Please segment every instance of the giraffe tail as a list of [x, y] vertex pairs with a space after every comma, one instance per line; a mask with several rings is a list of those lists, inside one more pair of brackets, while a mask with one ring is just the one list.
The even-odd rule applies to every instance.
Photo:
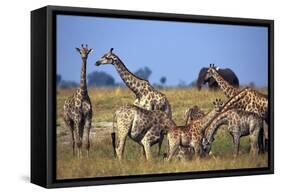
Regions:
[[113, 116], [112, 130], [111, 137], [112, 140], [113, 152], [115, 158], [117, 156], [116, 151], [116, 134], [114, 125], [116, 116], [115, 112]]

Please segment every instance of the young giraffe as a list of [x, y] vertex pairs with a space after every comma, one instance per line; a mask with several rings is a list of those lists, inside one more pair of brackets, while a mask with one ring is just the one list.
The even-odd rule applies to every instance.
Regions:
[[[185, 125], [187, 125], [193, 121], [203, 117], [206, 114], [196, 105], [186, 110], [184, 115]], [[175, 153], [176, 158], [180, 160], [191, 159], [193, 154], [192, 149], [183, 147], [180, 146], [176, 154]], [[167, 156], [166, 152], [165, 154], [164, 152], [164, 158], [168, 157]]]
[[[151, 159], [151, 152], [150, 147], [155, 144], [161, 142], [169, 129], [175, 127], [176, 125], [173, 120], [169, 116], [169, 115], [162, 111], [158, 110], [153, 111], [144, 109], [140, 107], [133, 105], [126, 105], [119, 108], [115, 113], [116, 120], [117, 126], [117, 146], [115, 139], [115, 132], [112, 133], [112, 142], [114, 150], [114, 154], [117, 155], [118, 159], [121, 160], [123, 155], [124, 148], [127, 136], [128, 136], [134, 141], [142, 145], [144, 149], [147, 161]], [[113, 123], [114, 126], [114, 120]]]
[[80, 87], [65, 101], [63, 109], [64, 109], [64, 120], [67, 126], [71, 131], [72, 137], [72, 141], [73, 155], [75, 155], [75, 143], [77, 148], [77, 155], [79, 159], [82, 155], [82, 142], [83, 138], [84, 126], [86, 130], [86, 140], [87, 156], [89, 156], [90, 142], [90, 132], [92, 117], [92, 107], [90, 99], [88, 95], [87, 89], [86, 72], [86, 66], [88, 54], [92, 52], [94, 49], [89, 49], [87, 44], [85, 48], [82, 43], [81, 48], [75, 48], [80, 53], [82, 60], [82, 67], [81, 72]]
[[113, 52], [112, 53], [113, 49], [112, 47], [109, 52], [105, 54], [102, 58], [97, 61], [96, 64], [98, 66], [104, 64], [113, 64], [122, 79], [129, 89], [135, 94], [136, 98], [134, 104], [138, 106], [142, 107], [148, 110], [160, 110], [166, 112], [170, 117], [172, 116], [170, 104], [165, 95], [158, 91], [153, 88], [148, 81], [140, 78], [135, 75], [127, 69], [127, 68], [117, 55], [116, 56]]
[[227, 125], [227, 128], [233, 139], [234, 147], [234, 154], [235, 158], [238, 155], [239, 151], [240, 137], [250, 135], [251, 150], [251, 154], [255, 156], [258, 152], [259, 148], [258, 141], [260, 134], [260, 130], [263, 123], [262, 119], [257, 114], [236, 109], [229, 109], [225, 111], [218, 114], [213, 120], [210, 125], [206, 128], [204, 137], [202, 143], [203, 149], [208, 152], [209, 152], [211, 148], [211, 144], [214, 140], [214, 137], [218, 128], [223, 125]]
[[237, 87], [233, 86], [226, 81], [218, 72], [218, 67], [215, 67], [214, 64], [210, 64], [210, 66], [205, 76], [205, 81], [208, 81], [212, 76], [215, 79], [219, 86], [227, 97], [230, 98], [237, 94], [239, 91], [239, 89]]
[[169, 154], [167, 160], [170, 161], [175, 154], [181, 147], [186, 148], [192, 148], [194, 151], [195, 156], [197, 159], [204, 153], [202, 149], [201, 144], [203, 136], [203, 133], [205, 129], [210, 123], [215, 116], [216, 116], [223, 105], [223, 103], [220, 99], [216, 99], [216, 101], [212, 103], [214, 104], [214, 109], [212, 110], [204, 116], [200, 118], [189, 123], [188, 125], [184, 126], [178, 126], [169, 130], [168, 131], [167, 137], [169, 146]]

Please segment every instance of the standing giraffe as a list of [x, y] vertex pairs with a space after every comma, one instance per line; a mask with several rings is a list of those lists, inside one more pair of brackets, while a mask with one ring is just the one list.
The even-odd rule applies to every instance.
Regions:
[[239, 92], [239, 90], [238, 88], [233, 86], [226, 81], [218, 72], [218, 67], [215, 67], [214, 64], [210, 64], [210, 66], [205, 76], [205, 81], [209, 80], [212, 76], [215, 79], [219, 86], [227, 97], [230, 98], [232, 97]]
[[[192, 122], [192, 121], [197, 120], [205, 116], [205, 113], [196, 105], [186, 110], [184, 115], [185, 125], [186, 126]], [[179, 148], [176, 154], [175, 154], [177, 159], [182, 160], [188, 159], [192, 158], [193, 152], [193, 151], [190, 147], [186, 148], [186, 147], [179, 146]], [[165, 154], [164, 152], [164, 158], [168, 157], [167, 156], [166, 152]]]
[[260, 140], [260, 146], [264, 146], [267, 147], [268, 137], [268, 101], [267, 96], [251, 88], [247, 87], [241, 90], [231, 85], [220, 76], [217, 71], [218, 67], [215, 67], [214, 64], [210, 64], [210, 68], [208, 70], [206, 75], [205, 80], [207, 80], [211, 77], [212, 77], [216, 80], [218, 84], [225, 94], [229, 99], [225, 104], [222, 111], [224, 111], [232, 107], [233, 108], [237, 108], [246, 111], [250, 112], [255, 113], [264, 119], [263, 125], [262, 127], [264, 135], [265, 135], [264, 140]]
[[85, 48], [82, 43], [81, 48], [75, 48], [80, 53], [82, 60], [82, 67], [81, 72], [80, 87], [65, 101], [63, 109], [64, 109], [64, 120], [67, 126], [71, 131], [72, 137], [72, 141], [73, 155], [75, 155], [75, 143], [77, 148], [77, 154], [78, 158], [82, 157], [82, 142], [83, 140], [84, 126], [86, 130], [86, 140], [87, 156], [89, 156], [90, 142], [90, 133], [92, 117], [92, 107], [90, 99], [88, 95], [87, 87], [86, 74], [86, 66], [88, 54], [92, 52], [94, 49], [89, 49], [87, 44]]
[[235, 158], [238, 155], [239, 151], [240, 137], [250, 135], [251, 151], [251, 155], [256, 156], [259, 150], [258, 141], [260, 134], [260, 130], [262, 127], [263, 120], [257, 114], [236, 109], [229, 109], [224, 112], [219, 113], [213, 120], [207, 128], [206, 128], [204, 137], [202, 143], [203, 149], [209, 151], [211, 148], [211, 143], [213, 142], [217, 129], [222, 125], [227, 125], [227, 128], [233, 139], [234, 147], [234, 154]]
[[129, 89], [135, 94], [136, 98], [134, 104], [138, 106], [142, 107], [148, 110], [160, 110], [165, 112], [171, 117], [172, 117], [171, 108], [169, 102], [164, 94], [154, 89], [147, 80], [139, 78], [127, 69], [127, 68], [117, 55], [116, 56], [113, 52], [112, 53], [113, 49], [112, 47], [109, 52], [105, 54], [102, 58], [97, 61], [96, 64], [98, 66], [104, 64], [113, 64], [122, 79]]
[[181, 150], [183, 148], [191, 148], [194, 152], [195, 156], [197, 159], [202, 155], [204, 154], [204, 150], [202, 148], [201, 144], [203, 137], [203, 136], [205, 129], [219, 112], [222, 106], [223, 106], [223, 102], [219, 99], [216, 99], [216, 101], [212, 103], [214, 104], [214, 109], [212, 110], [204, 116], [190, 122], [188, 125], [184, 126], [178, 126], [169, 130], [168, 131], [167, 136], [169, 148], [169, 152], [167, 160], [170, 161], [177, 151]]
[[[176, 125], [173, 120], [169, 116], [169, 115], [162, 111], [158, 110], [147, 110], [143, 108], [133, 105], [124, 105], [119, 108], [115, 113], [116, 120], [117, 146], [115, 140], [116, 136], [114, 131], [111, 135], [112, 137], [112, 142], [115, 156], [116, 154], [119, 160], [121, 160], [123, 156], [124, 148], [127, 136], [128, 136], [134, 141], [142, 145], [145, 153], [146, 159], [149, 160], [151, 159], [151, 146], [155, 144], [163, 141], [164, 136], [168, 130], [175, 127]], [[114, 125], [115, 120], [112, 124]]]
[[267, 96], [251, 88], [247, 87], [246, 87], [234, 96], [227, 101], [224, 106], [223, 106], [221, 111], [223, 112], [229, 109], [234, 108], [254, 113], [263, 119], [263, 126], [262, 126], [264, 137], [260, 136], [259, 145], [261, 149], [260, 150], [262, 151], [267, 150], [268, 142], [268, 101]]

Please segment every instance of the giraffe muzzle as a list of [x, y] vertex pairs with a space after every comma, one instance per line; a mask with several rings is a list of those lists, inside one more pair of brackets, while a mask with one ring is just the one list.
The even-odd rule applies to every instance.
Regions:
[[96, 61], [95, 66], [98, 66], [102, 63], [100, 61]]

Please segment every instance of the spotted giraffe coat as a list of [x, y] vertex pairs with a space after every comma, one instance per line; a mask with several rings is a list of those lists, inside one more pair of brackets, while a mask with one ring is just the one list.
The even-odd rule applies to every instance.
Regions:
[[70, 129], [72, 137], [72, 144], [73, 154], [75, 154], [75, 148], [77, 148], [77, 154], [78, 158], [82, 156], [82, 143], [83, 139], [84, 129], [86, 129], [86, 142], [87, 156], [89, 156], [90, 144], [90, 133], [92, 118], [92, 107], [90, 99], [88, 95], [87, 87], [86, 74], [86, 67], [88, 55], [90, 53], [94, 50], [92, 49], [88, 49], [88, 46], [84, 47], [82, 43], [81, 48], [75, 48], [81, 56], [82, 60], [82, 64], [80, 81], [80, 85], [70, 97], [66, 99], [63, 108], [63, 115], [66, 126]]
[[166, 112], [172, 119], [172, 114], [170, 104], [168, 100], [164, 94], [157, 90], [153, 87], [151, 85], [148, 81], [137, 76], [127, 69], [127, 68], [118, 56], [112, 52], [113, 48], [97, 61], [96, 64], [98, 66], [108, 64], [113, 64], [122, 79], [126, 85], [135, 95], [136, 99], [134, 103], [135, 105], [139, 106], [148, 110], [160, 110]]
[[188, 125], [184, 126], [178, 126], [169, 130], [167, 136], [169, 147], [169, 154], [167, 159], [168, 161], [172, 159], [172, 158], [177, 152], [181, 147], [194, 149], [193, 150], [196, 158], [204, 154], [204, 153], [201, 146], [201, 142], [203, 137], [203, 133], [205, 129], [211, 121], [218, 113], [220, 109], [223, 105], [222, 101], [216, 99], [215, 103], [214, 101], [215, 108], [204, 116], [195, 120], [191, 121]]
[[[123, 154], [125, 142], [128, 136], [134, 141], [142, 145], [144, 149], [147, 160], [151, 159], [151, 152], [150, 148], [155, 144], [163, 141], [164, 135], [171, 128], [175, 127], [176, 125], [173, 120], [169, 116], [169, 115], [164, 112], [157, 110], [153, 111], [144, 109], [140, 107], [133, 105], [126, 105], [121, 107], [115, 112], [116, 126], [115, 132], [113, 132], [117, 134], [117, 143], [113, 138], [113, 144], [114, 150], [118, 158], [121, 159]], [[115, 134], [113, 137], [115, 138]]]
[[257, 114], [241, 110], [235, 109], [230, 109], [225, 111], [218, 114], [212, 121], [205, 131], [204, 139], [202, 144], [205, 151], [209, 152], [211, 148], [211, 144], [214, 140], [214, 137], [218, 129], [223, 125], [227, 125], [227, 129], [231, 135], [233, 139], [234, 147], [234, 154], [236, 157], [239, 151], [240, 137], [250, 135], [251, 149], [251, 153], [255, 155], [258, 153], [259, 146], [258, 145], [258, 139], [261, 134], [260, 131], [263, 124], [263, 120]]

